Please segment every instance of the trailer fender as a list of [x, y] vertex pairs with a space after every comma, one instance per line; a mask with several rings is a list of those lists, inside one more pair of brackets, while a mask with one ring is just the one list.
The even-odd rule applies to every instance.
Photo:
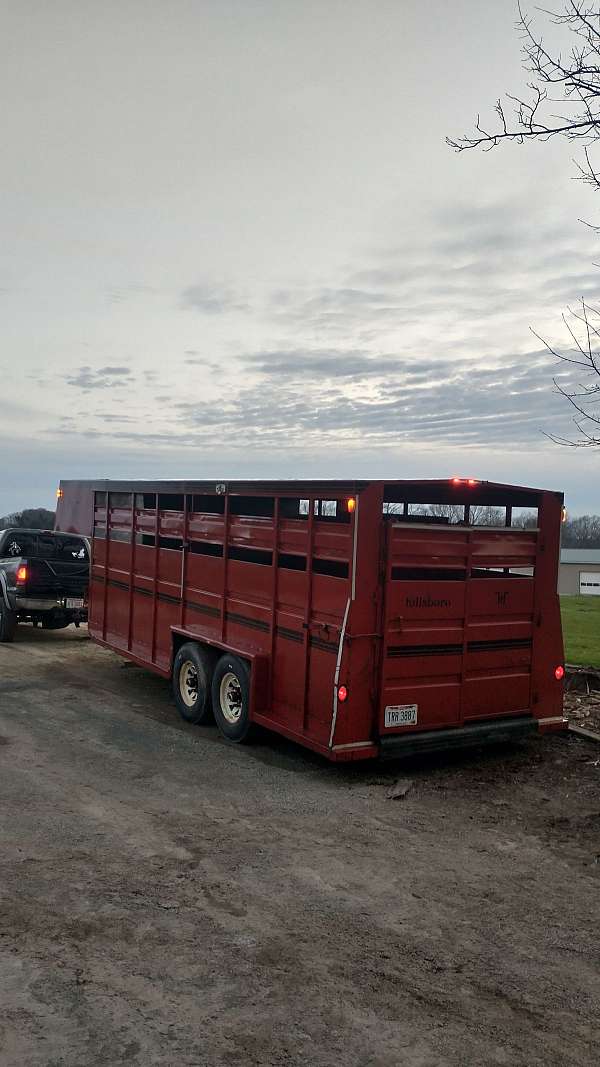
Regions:
[[[230, 653], [238, 656], [248, 662], [250, 667], [250, 709], [251, 719], [256, 714], [267, 714], [269, 710], [270, 676], [270, 664], [268, 655], [253, 649], [242, 647], [220, 642], [178, 627], [171, 627], [172, 636], [211, 647], [221, 655]], [[173, 641], [174, 647], [179, 642]]]

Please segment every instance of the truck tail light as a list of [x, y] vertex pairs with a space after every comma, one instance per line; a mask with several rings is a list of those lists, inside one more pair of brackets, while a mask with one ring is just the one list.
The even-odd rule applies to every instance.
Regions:
[[343, 703], [347, 700], [348, 696], [348, 691], [346, 685], [342, 685], [338, 687], [337, 695], [339, 702]]
[[554, 675], [557, 681], [561, 681], [564, 677], [565, 673], [564, 665], [557, 665], [554, 671]]
[[16, 579], [18, 584], [22, 584], [26, 582], [28, 575], [28, 570], [26, 565], [20, 565], [17, 570]]

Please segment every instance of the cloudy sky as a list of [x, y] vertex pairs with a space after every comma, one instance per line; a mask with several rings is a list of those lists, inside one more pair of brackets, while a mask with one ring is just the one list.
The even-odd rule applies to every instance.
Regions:
[[598, 454], [558, 448], [543, 432], [568, 432], [570, 415], [552, 387], [553, 362], [529, 328], [558, 342], [562, 309], [598, 292], [598, 237], [577, 220], [594, 218], [597, 201], [573, 176], [572, 148], [559, 142], [456, 156], [443, 141], [469, 128], [478, 109], [488, 115], [498, 94], [523, 86], [513, 0], [132, 0], [3, 0], [0, 69], [2, 124], [0, 283], [1, 344], [0, 514], [24, 506], [51, 505], [59, 477], [345, 476], [444, 477], [453, 473], [565, 489], [571, 511], [598, 510]]

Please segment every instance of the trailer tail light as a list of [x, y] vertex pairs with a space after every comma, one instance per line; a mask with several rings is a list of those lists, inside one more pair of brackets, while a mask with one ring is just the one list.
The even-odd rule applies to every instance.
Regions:
[[343, 703], [347, 700], [348, 696], [348, 691], [346, 685], [342, 685], [338, 687], [337, 695], [339, 702]]
[[476, 487], [479, 483], [476, 479], [468, 478], [462, 479], [458, 477], [452, 477], [450, 480], [452, 485], [466, 485], [470, 487]]
[[356, 509], [356, 499], [351, 497], [347, 501], [347, 509], [350, 514], [354, 513]]
[[554, 671], [554, 675], [557, 681], [561, 681], [564, 677], [565, 673], [564, 665], [558, 665]]
[[27, 566], [23, 565], [18, 567], [16, 576], [16, 580], [18, 584], [22, 584], [26, 582], [28, 575], [28, 571]]

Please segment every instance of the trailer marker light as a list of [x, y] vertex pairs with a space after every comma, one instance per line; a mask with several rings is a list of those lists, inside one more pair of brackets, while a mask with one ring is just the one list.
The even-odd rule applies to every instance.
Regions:
[[59, 487], [56, 492], [56, 498], [60, 500], [61, 499], [63, 498], [64, 494], [64, 493], [63, 489]]
[[567, 510], [565, 505], [564, 504], [561, 508], [561, 523], [566, 523], [568, 517]]
[[468, 478], [468, 485], [472, 487], [477, 485], [479, 483], [474, 479], [470, 478], [469, 480]]
[[348, 691], [346, 686], [342, 685], [338, 687], [337, 697], [338, 695], [338, 701], [342, 703], [346, 701], [348, 697]]
[[456, 485], [460, 485], [461, 483], [461, 479], [457, 477], [453, 477], [451, 480], [452, 484]]
[[347, 501], [347, 509], [349, 513], [354, 513], [356, 508], [356, 499], [351, 497]]
[[561, 681], [564, 677], [565, 671], [564, 666], [558, 665], [555, 669], [554, 674], [557, 681]]
[[27, 580], [27, 568], [24, 564], [17, 569], [16, 579], [18, 583], [25, 583]]

